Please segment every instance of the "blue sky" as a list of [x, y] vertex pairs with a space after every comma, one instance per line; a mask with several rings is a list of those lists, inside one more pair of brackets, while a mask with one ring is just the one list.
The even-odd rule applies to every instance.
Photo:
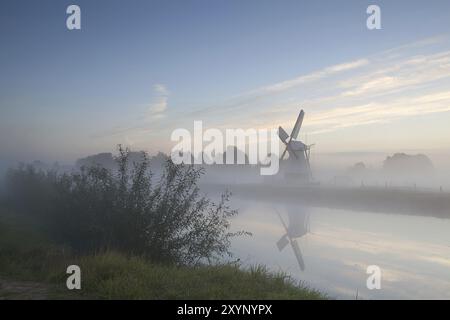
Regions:
[[[305, 108], [306, 116], [300, 137], [308, 132], [308, 139], [317, 143], [317, 151], [368, 151], [450, 149], [450, 1], [444, 1], [210, 1], [35, 1], [7, 0], [0, 3], [0, 132], [1, 160], [51, 159], [68, 161], [87, 154], [113, 150], [117, 142], [152, 152], [170, 149], [170, 130], [181, 127], [191, 129], [193, 120], [203, 120], [206, 126], [225, 128], [274, 128], [281, 124], [289, 128], [293, 123], [300, 107]], [[72, 3], [81, 6], [82, 29], [74, 32], [66, 29], [66, 7]], [[381, 6], [382, 30], [367, 30], [366, 25], [366, 8], [370, 3]]]

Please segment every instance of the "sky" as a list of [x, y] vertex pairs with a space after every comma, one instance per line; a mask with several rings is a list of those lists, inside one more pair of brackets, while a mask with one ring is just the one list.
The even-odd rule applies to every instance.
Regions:
[[[299, 138], [315, 144], [315, 152], [347, 152], [450, 151], [450, 1], [370, 1], [360, 0], [324, 1], [250, 0], [158, 1], [6, 0], [0, 3], [0, 163], [15, 160], [73, 161], [80, 157], [99, 152], [112, 152], [119, 142], [136, 150], [168, 152], [174, 143], [170, 141], [171, 132], [177, 128], [193, 129], [193, 120], [202, 120], [205, 128], [276, 128], [281, 124], [289, 133], [301, 108], [306, 114]], [[71, 3], [81, 7], [81, 30], [68, 30], [66, 9]], [[366, 9], [372, 3], [381, 8], [381, 30], [368, 30]]]

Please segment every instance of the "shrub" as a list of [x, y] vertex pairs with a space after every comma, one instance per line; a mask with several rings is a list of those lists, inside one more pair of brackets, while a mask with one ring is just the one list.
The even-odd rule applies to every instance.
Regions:
[[238, 213], [228, 207], [229, 193], [223, 194], [219, 202], [215, 203], [200, 194], [197, 182], [204, 170], [189, 165], [175, 164], [168, 158], [164, 170], [158, 181], [154, 182], [149, 166], [150, 162], [147, 154], [142, 153], [142, 161], [130, 163], [129, 158], [130, 151], [119, 146], [119, 154], [116, 158], [118, 169], [112, 170], [97, 166], [83, 167], [78, 171], [67, 173], [59, 173], [55, 170], [45, 171], [38, 170], [29, 165], [10, 170], [6, 176], [10, 202], [19, 210], [26, 213], [41, 225], [48, 235], [59, 243], [68, 245], [77, 252], [84, 253], [115, 250], [131, 255], [143, 255], [155, 261], [191, 265], [228, 255], [231, 237], [247, 233], [241, 231], [233, 233], [229, 232], [230, 224], [229, 219]]

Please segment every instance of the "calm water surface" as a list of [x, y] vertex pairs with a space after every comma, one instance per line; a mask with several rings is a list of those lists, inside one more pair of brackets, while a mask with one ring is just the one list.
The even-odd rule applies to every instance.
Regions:
[[[253, 233], [253, 237], [241, 237], [233, 241], [232, 251], [245, 265], [264, 264], [274, 271], [284, 271], [299, 280], [303, 280], [312, 287], [327, 293], [333, 298], [344, 299], [355, 299], [357, 292], [360, 299], [450, 299], [450, 221], [426, 217], [362, 212], [266, 203], [241, 200], [234, 197], [233, 206], [239, 210], [239, 214], [233, 221], [233, 229], [243, 229]], [[366, 270], [369, 265], [377, 265], [382, 269], [381, 290], [369, 290], [366, 286], [367, 275]]]

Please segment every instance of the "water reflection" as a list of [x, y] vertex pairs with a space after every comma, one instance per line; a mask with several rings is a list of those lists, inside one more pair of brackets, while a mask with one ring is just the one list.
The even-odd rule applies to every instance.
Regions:
[[[246, 265], [264, 264], [274, 271], [283, 271], [315, 288], [323, 291], [336, 298], [355, 299], [356, 291], [361, 299], [450, 299], [450, 220], [426, 217], [373, 213], [323, 208], [315, 208], [245, 200], [234, 198], [234, 206], [238, 208], [240, 213], [233, 222], [233, 228], [242, 229], [252, 232], [254, 236], [235, 239], [232, 245], [232, 251]], [[368, 265], [378, 265], [382, 271], [382, 290], [369, 290], [366, 286]]]
[[288, 245], [290, 245], [296, 258], [296, 259], [301, 270], [304, 271], [305, 265], [299, 245], [297, 239], [302, 237], [308, 233], [309, 229], [309, 216], [305, 207], [301, 206], [289, 206], [286, 210], [288, 214], [287, 224], [278, 210], [276, 211], [283, 226], [286, 232], [277, 242], [276, 244], [280, 252]]

